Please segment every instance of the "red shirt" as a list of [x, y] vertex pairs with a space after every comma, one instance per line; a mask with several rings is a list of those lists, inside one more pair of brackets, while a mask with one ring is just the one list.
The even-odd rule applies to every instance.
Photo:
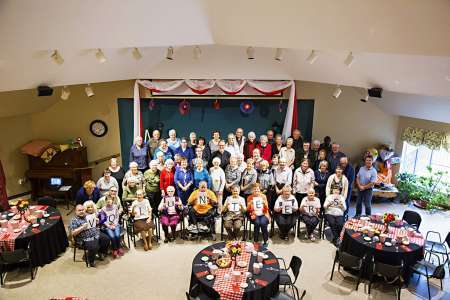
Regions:
[[164, 167], [160, 174], [160, 189], [165, 191], [166, 192], [167, 187], [171, 185], [175, 187], [174, 180], [174, 167], [170, 172], [165, 168]]
[[264, 146], [263, 148], [259, 142], [256, 147], [256, 148], [260, 150], [260, 155], [264, 160], [268, 161], [269, 164], [271, 164], [272, 153], [272, 149], [270, 144], [266, 144], [265, 148]]
[[244, 145], [244, 150], [243, 152], [245, 159], [246, 160], [253, 157], [253, 151], [256, 147], [257, 143], [255, 142], [251, 143], [250, 141], [246, 141]]

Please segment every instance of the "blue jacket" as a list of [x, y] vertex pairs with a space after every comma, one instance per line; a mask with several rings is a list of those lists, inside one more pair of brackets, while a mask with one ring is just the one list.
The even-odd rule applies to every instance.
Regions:
[[208, 184], [208, 189], [211, 188], [211, 179], [208, 172], [204, 167], [203, 170], [200, 172], [197, 171], [197, 169], [194, 169], [193, 175], [194, 179], [194, 185], [197, 189], [199, 186], [200, 181], [206, 181]]
[[189, 165], [191, 161], [194, 157], [194, 153], [191, 147], [187, 147], [184, 151], [182, 150], [181, 146], [175, 150], [175, 154], [179, 154], [181, 157], [185, 157], [188, 161], [188, 165]]
[[347, 177], [349, 185], [349, 189], [350, 191], [353, 186], [353, 183], [355, 179], [355, 171], [352, 165], [349, 163], [345, 169], [344, 171], [343, 169], [343, 174]]
[[161, 152], [163, 153], [164, 161], [166, 161], [168, 159], [173, 159], [173, 152], [169, 147], [168, 150], [165, 152], [164, 152], [158, 147], [154, 152], [153, 159], [157, 159], [157, 153]]
[[177, 189], [180, 189], [178, 185], [178, 183], [179, 183], [184, 186], [190, 182], [194, 182], [194, 178], [191, 171], [190, 170], [184, 171], [183, 171], [181, 167], [179, 168], [177, 168], [174, 175], [174, 181]]
[[144, 145], [139, 149], [137, 148], [135, 144], [133, 144], [130, 149], [129, 163], [130, 162], [136, 162], [138, 165], [138, 169], [142, 170], [147, 168], [148, 166], [147, 157], [147, 153], [148, 149], [146, 144]]
[[91, 197], [88, 196], [83, 186], [78, 191], [75, 198], [76, 200], [76, 204], [82, 204], [86, 201], [91, 200], [95, 203], [101, 198], [100, 190], [96, 187], [95, 187]]

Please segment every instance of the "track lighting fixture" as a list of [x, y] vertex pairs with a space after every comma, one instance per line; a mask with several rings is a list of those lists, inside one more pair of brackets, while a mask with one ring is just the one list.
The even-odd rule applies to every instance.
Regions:
[[337, 86], [332, 95], [334, 97], [332, 98], [338, 99], [342, 92], [342, 89], [338, 86]]
[[166, 57], [167, 60], [173, 60], [174, 58], [174, 50], [172, 46], [171, 46], [167, 48]]
[[199, 59], [202, 53], [202, 51], [200, 47], [199, 46], [195, 46], [193, 50], [193, 53], [194, 59]]
[[318, 58], [318, 54], [315, 50], [311, 50], [311, 52], [309, 56], [308, 56], [306, 60], [309, 64], [313, 64], [317, 59]]
[[344, 64], [348, 67], [350, 68], [353, 63], [355, 59], [355, 58], [352, 53], [353, 52], [350, 52], [344, 61]]
[[71, 93], [68, 87], [69, 86], [65, 86], [62, 88], [61, 95], [61, 99], [64, 100], [68, 100], [70, 96]]
[[86, 87], [85, 88], [85, 92], [88, 98], [89, 97], [93, 97], [95, 94], [90, 84], [88, 83]]
[[139, 60], [142, 58], [142, 54], [140, 53], [139, 49], [135, 47], [135, 48], [132, 49], [132, 55], [134, 59]]
[[51, 53], [51, 58], [56, 64], [61, 65], [64, 63], [64, 60], [58, 51], [59, 50], [54, 50], [52, 54]]
[[255, 59], [255, 49], [252, 47], [248, 47], [246, 50], [248, 60], [252, 60]]
[[277, 48], [275, 52], [275, 54], [274, 59], [278, 61], [281, 61], [283, 58], [283, 49], [281, 48]]
[[106, 62], [106, 58], [102, 50], [99, 48], [98, 50], [97, 48], [96, 55], [95, 53], [96, 59], [100, 62], [98, 63], [102, 63]]

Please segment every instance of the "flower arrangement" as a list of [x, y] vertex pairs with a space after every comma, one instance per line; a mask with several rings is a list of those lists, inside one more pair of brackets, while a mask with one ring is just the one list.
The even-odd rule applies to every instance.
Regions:
[[236, 241], [231, 241], [226, 243], [226, 248], [227, 248], [229, 252], [232, 257], [236, 257], [236, 256], [241, 254], [242, 252], [242, 247], [240, 242]]
[[385, 213], [383, 216], [383, 222], [387, 224], [387, 223], [395, 221], [397, 219], [397, 215], [396, 215], [392, 213]]
[[25, 212], [28, 209], [29, 205], [29, 201], [26, 199], [19, 199], [19, 200], [11, 202], [11, 205], [16, 206], [18, 211], [21, 213]]

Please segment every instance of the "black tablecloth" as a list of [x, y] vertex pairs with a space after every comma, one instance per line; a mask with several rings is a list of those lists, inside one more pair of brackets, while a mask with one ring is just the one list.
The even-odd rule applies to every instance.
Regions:
[[[276, 264], [264, 265], [261, 273], [257, 275], [252, 275], [252, 280], [261, 279], [269, 283], [265, 287], [255, 284], [254, 287], [251, 283], [245, 290], [242, 299], [247, 300], [252, 300], [269, 299], [279, 291], [279, 270], [278, 260]], [[204, 277], [198, 278], [195, 274], [203, 271], [208, 270], [208, 266], [200, 258], [206, 255], [200, 252], [195, 257], [193, 261], [190, 286], [191, 288], [197, 283], [202, 289], [204, 293], [212, 296], [218, 294], [213, 290], [214, 280], [209, 281]], [[221, 249], [225, 247], [225, 242], [221, 242], [209, 246], [202, 250], [202, 251], [206, 249], [210, 251], [214, 249]], [[269, 256], [268, 259], [276, 259], [275, 255], [266, 249], [265, 253]], [[257, 258], [251, 255], [249, 266], [253, 265]], [[249, 272], [253, 271], [251, 267], [249, 267]]]
[[[60, 212], [56, 208], [48, 207], [46, 211], [50, 216], [45, 219], [45, 224], [39, 226], [40, 232], [38, 233], [33, 233], [31, 225], [20, 235], [15, 239], [15, 249], [24, 249], [30, 241], [31, 255], [31, 259], [33, 267], [41, 266], [50, 263], [66, 250], [69, 244], [67, 236]], [[59, 216], [59, 219], [51, 219], [52, 216]]]
[[[351, 229], [345, 229], [343, 239], [341, 245], [341, 249], [344, 251], [359, 257], [362, 257], [367, 254], [366, 265], [366, 270], [364, 273], [365, 277], [369, 277], [371, 272], [371, 267], [370, 262], [373, 257], [375, 261], [393, 265], [400, 265], [403, 260], [404, 268], [403, 276], [405, 281], [408, 282], [410, 275], [410, 267], [423, 258], [424, 249], [423, 247], [413, 243], [409, 243], [410, 252], [408, 252], [398, 245], [388, 247], [383, 245], [381, 250], [376, 249], [376, 242], [367, 243], [364, 239], [365, 234], [360, 234], [357, 238], [351, 235], [356, 232]], [[387, 240], [391, 241], [388, 237]]]

